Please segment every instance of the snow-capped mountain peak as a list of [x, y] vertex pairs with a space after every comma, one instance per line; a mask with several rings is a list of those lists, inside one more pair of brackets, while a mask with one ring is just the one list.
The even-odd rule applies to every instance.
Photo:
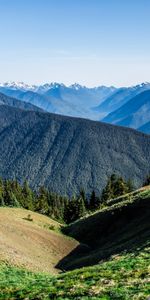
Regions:
[[150, 86], [150, 82], [143, 82], [134, 86], [131, 87], [135, 88], [148, 88], [149, 90]]
[[57, 89], [61, 87], [67, 87], [62, 83], [53, 82], [51, 83], [46, 83], [42, 85], [39, 85], [36, 90], [38, 92], [41, 94], [43, 94], [52, 89]]
[[77, 83], [75, 83], [71, 85], [68, 87], [76, 90], [79, 90], [87, 87], [81, 85]]
[[34, 85], [30, 85], [26, 84], [23, 82], [17, 82], [13, 81], [15, 82], [10, 82], [0, 83], [0, 87], [10, 88], [14, 90], [17, 90], [18, 89], [26, 91], [27, 90], [35, 90], [36, 88], [36, 86]]

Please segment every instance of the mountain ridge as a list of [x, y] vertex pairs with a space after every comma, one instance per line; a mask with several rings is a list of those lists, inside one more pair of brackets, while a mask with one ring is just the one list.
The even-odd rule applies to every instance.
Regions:
[[148, 122], [138, 128], [138, 130], [146, 134], [150, 134], [150, 122]]
[[98, 119], [100, 118], [100, 114], [96, 115], [95, 111], [93, 111], [92, 107], [98, 104], [110, 94], [112, 94], [115, 88], [111, 87], [107, 87], [101, 86], [103, 87], [90, 88], [84, 87], [77, 84], [72, 85], [68, 87], [62, 84], [53, 83], [49, 84], [46, 84], [42, 86], [33, 87], [26, 88], [26, 85], [22, 87], [23, 83], [17, 85], [17, 87], [15, 83], [13, 85], [9, 84], [3, 85], [0, 86], [0, 91], [5, 94], [9, 96], [15, 97], [21, 101], [28, 102], [37, 106], [49, 112], [72, 116], [88, 118], [93, 119], [97, 118]]
[[134, 86], [128, 87], [123, 87], [116, 90], [113, 94], [108, 97], [97, 107], [95, 107], [95, 110], [101, 112], [105, 112], [105, 114], [107, 113], [106, 119], [109, 114], [112, 113], [118, 109], [123, 106], [129, 101], [137, 95], [140, 94], [146, 90], [149, 90], [150, 88], [150, 84], [148, 83], [142, 83], [142, 84]]
[[6, 96], [6, 95], [0, 92], [0, 105], [7, 105], [11, 107], [15, 107], [21, 109], [26, 110], [43, 111], [44, 113], [43, 109], [40, 108], [32, 104], [27, 102], [27, 103], [23, 101], [21, 101], [13, 97]]
[[125, 126], [134, 128], [136, 129], [140, 127], [149, 121], [150, 117], [150, 90], [147, 90], [137, 95], [131, 99], [118, 109], [111, 113], [102, 120], [105, 122], [111, 123], [113, 124]]
[[[141, 95], [145, 91], [150, 90], [150, 83], [146, 82], [134, 86], [117, 88], [113, 86], [108, 87], [103, 85], [95, 87], [89, 87], [83, 86], [77, 83], [72, 84], [68, 86], [62, 83], [55, 82], [38, 85], [29, 85], [22, 82], [7, 82], [0, 85], [0, 91], [6, 95], [17, 98], [18, 100], [30, 103], [48, 112], [76, 117], [87, 118], [93, 120], [100, 120], [106, 122], [111, 123], [111, 116], [119, 109], [124, 108], [124, 105], [133, 99], [138, 95]], [[135, 113], [133, 117], [128, 114], [126, 115], [127, 120], [123, 123], [117, 125], [122, 125], [130, 127], [135, 128], [141, 127], [144, 123], [144, 117], [147, 117], [146, 121], [149, 121], [149, 115], [143, 110], [144, 116], [142, 120], [142, 111], [139, 119], [139, 112]], [[129, 109], [130, 112], [130, 106]]]

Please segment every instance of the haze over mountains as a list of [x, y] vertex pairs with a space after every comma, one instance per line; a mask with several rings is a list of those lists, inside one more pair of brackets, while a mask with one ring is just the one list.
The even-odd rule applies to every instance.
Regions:
[[9, 96], [14, 97], [23, 101], [28, 102], [41, 108], [49, 112], [65, 115], [78, 117], [82, 117], [92, 119], [98, 119], [104, 116], [102, 113], [96, 112], [93, 108], [103, 101], [109, 96], [113, 94], [116, 89], [113, 87], [107, 87], [103, 86], [94, 88], [89, 88], [82, 86], [78, 84], [74, 84], [68, 87], [63, 84], [54, 83], [41, 85], [42, 86], [29, 86], [23, 83], [7, 83], [3, 84], [0, 84], [0, 92], [1, 92]]
[[150, 88], [150, 84], [148, 83], [142, 83], [142, 84], [131, 87], [125, 87], [117, 89], [116, 88], [116, 92], [112, 95], [110, 96], [97, 107], [98, 110], [107, 114], [116, 110], [121, 107], [131, 99], [137, 95], [141, 93], [146, 90], [149, 90]]
[[13, 82], [9, 83], [0, 84], [0, 92], [24, 102], [29, 103], [40, 108], [45, 111], [58, 114], [84, 118], [102, 121], [108, 123], [120, 125], [141, 130], [147, 133], [150, 133], [149, 129], [146, 125], [150, 120], [149, 105], [150, 107], [150, 83], [144, 83], [134, 86], [117, 88], [112, 86], [110, 87], [102, 86], [90, 88], [76, 84], [69, 86], [63, 85], [65, 84], [54, 83], [39, 85], [29, 85], [22, 83], [17, 83]]

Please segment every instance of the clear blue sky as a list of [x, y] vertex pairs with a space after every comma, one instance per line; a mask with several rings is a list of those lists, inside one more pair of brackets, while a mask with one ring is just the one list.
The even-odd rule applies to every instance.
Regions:
[[150, 81], [150, 0], [0, 0], [0, 81], [24, 81], [27, 83], [41, 83], [55, 81], [69, 84], [76, 82], [90, 86], [94, 86], [103, 84], [108, 85], [130, 85], [145, 81]]

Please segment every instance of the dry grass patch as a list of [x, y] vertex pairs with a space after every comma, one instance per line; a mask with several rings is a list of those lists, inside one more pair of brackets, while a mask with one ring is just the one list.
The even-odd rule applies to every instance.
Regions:
[[[75, 240], [69, 239], [65, 236], [60, 233], [59, 231], [61, 224], [43, 215], [23, 209], [17, 208], [8, 208], [0, 208], [0, 260], [8, 263], [15, 266], [24, 267], [30, 270], [35, 271], [43, 271], [53, 273], [59, 272], [55, 267], [59, 260], [60, 260], [74, 249], [78, 244]], [[30, 223], [29, 220], [29, 214], [30, 216]]]

